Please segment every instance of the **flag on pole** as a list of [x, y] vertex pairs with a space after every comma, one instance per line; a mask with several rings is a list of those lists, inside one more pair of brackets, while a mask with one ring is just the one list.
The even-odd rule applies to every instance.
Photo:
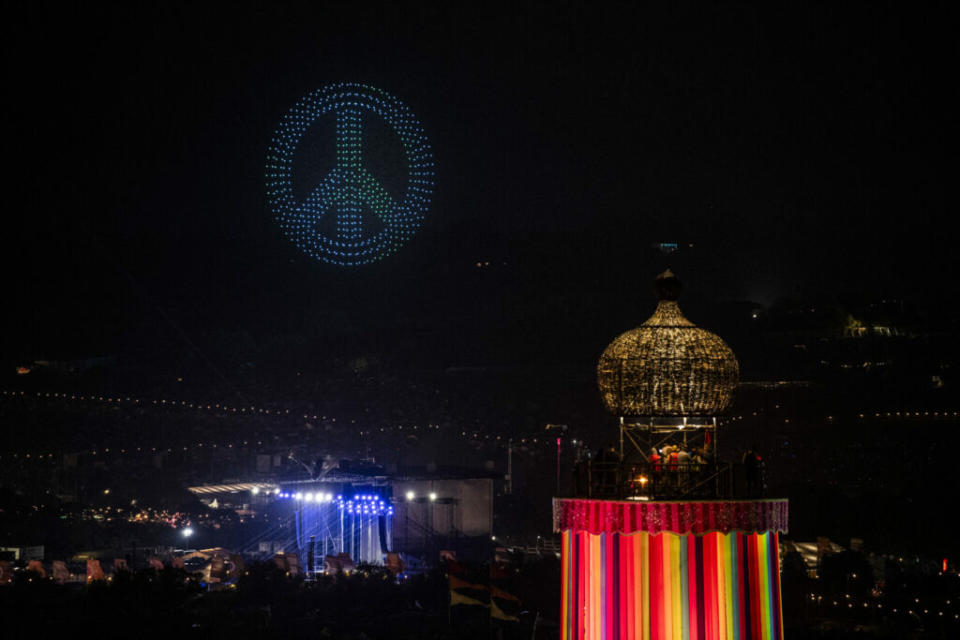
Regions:
[[103, 580], [105, 579], [104, 573], [99, 560], [92, 558], [87, 558], [87, 582]]
[[46, 578], [46, 572], [41, 561], [39, 560], [33, 559], [29, 560], [27, 570], [35, 572], [42, 578]]
[[59, 584], [63, 584], [69, 580], [70, 574], [65, 562], [57, 560], [58, 561], [53, 561], [53, 569], [52, 569], [54, 580]]
[[519, 618], [520, 602], [519, 598], [496, 587], [490, 586], [491, 604], [491, 617], [500, 620], [515, 622], [519, 622]]
[[469, 582], [452, 574], [449, 576], [450, 596], [450, 606], [462, 605], [488, 607], [489, 606], [489, 592], [486, 586]]

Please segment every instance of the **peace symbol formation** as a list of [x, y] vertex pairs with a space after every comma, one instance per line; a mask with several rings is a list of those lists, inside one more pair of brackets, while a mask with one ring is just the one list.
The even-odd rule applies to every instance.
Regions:
[[[434, 185], [434, 158], [422, 126], [404, 104], [386, 92], [363, 84], [341, 83], [323, 87], [302, 98], [281, 120], [268, 151], [266, 178], [269, 202], [282, 230], [299, 248], [314, 258], [336, 265], [348, 266], [372, 263], [390, 255], [411, 238], [419, 227], [430, 204]], [[363, 165], [363, 121], [368, 113], [380, 117], [399, 136], [407, 164], [408, 183], [402, 197], [396, 200]], [[308, 128], [320, 117], [332, 111], [336, 119], [336, 165], [307, 197], [300, 200], [294, 194], [292, 177], [296, 150]], [[380, 220], [379, 230], [372, 230], [370, 224], [364, 224], [364, 208]], [[332, 224], [325, 225], [322, 232], [319, 223], [328, 219]]]

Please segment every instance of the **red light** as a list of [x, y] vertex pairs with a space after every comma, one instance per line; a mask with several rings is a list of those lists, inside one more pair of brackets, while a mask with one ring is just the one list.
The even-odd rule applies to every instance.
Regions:
[[559, 447], [561, 446], [562, 438], [558, 437], [556, 440], [557, 446]]
[[942, 571], [947, 573], [948, 569], [948, 560], [947, 558], [943, 558], [942, 563]]

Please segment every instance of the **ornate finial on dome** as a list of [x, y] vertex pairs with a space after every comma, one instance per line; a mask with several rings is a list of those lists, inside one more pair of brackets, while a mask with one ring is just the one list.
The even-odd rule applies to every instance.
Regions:
[[654, 282], [654, 290], [659, 300], [676, 301], [679, 297], [682, 290], [682, 286], [680, 280], [668, 269], [657, 276]]

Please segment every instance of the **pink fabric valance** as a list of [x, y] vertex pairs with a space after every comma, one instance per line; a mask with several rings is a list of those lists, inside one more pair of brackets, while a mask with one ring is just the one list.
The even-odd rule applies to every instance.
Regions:
[[702, 534], [710, 532], [788, 532], [788, 499], [769, 500], [639, 501], [554, 498], [553, 508], [554, 530], [558, 532], [566, 530], [585, 531], [592, 533], [628, 533], [642, 532], [653, 533], [670, 532], [680, 534]]

